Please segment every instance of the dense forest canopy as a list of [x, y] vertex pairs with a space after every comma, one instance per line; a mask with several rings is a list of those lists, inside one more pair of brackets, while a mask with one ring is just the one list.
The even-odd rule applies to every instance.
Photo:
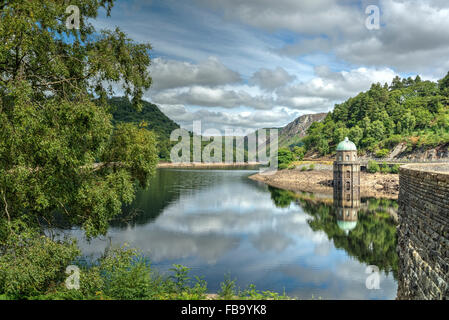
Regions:
[[322, 156], [334, 151], [335, 146], [347, 136], [355, 143], [362, 152], [376, 152], [382, 154], [381, 149], [389, 149], [403, 141], [409, 143], [411, 148], [415, 146], [435, 146], [441, 144], [449, 143], [449, 73], [437, 83], [430, 81], [422, 81], [420, 77], [402, 79], [395, 77], [390, 85], [373, 84], [369, 90], [336, 105], [334, 110], [328, 114], [323, 121], [313, 123], [303, 141], [308, 150], [318, 151]]

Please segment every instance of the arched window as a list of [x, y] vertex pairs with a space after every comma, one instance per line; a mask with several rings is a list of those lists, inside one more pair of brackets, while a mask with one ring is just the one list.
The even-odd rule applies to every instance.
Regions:
[[349, 161], [350, 160], [350, 156], [348, 155], [346, 155], [346, 161]]
[[350, 170], [347, 170], [346, 173], [346, 178], [351, 178], [351, 174]]
[[351, 190], [351, 186], [350, 182], [346, 182], [346, 190], [349, 191]]

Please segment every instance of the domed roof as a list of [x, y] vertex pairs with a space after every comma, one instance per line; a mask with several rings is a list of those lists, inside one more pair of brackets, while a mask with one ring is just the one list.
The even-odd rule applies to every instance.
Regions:
[[354, 229], [357, 225], [357, 221], [346, 221], [338, 220], [337, 223], [338, 226], [341, 230], [346, 231], [350, 231]]
[[350, 141], [348, 137], [345, 137], [345, 140], [339, 143], [336, 150], [339, 151], [357, 151], [356, 145], [351, 141]]

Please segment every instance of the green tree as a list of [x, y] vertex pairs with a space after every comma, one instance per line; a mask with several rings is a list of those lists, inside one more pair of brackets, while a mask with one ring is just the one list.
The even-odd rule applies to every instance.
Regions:
[[440, 80], [439, 79], [438, 85], [439, 83], [439, 88], [442, 94], [446, 96], [449, 96], [449, 71], [446, 76]]
[[367, 171], [370, 173], [375, 173], [380, 171], [380, 167], [378, 163], [376, 161], [372, 160], [371, 159], [368, 163], [367, 167]]
[[306, 152], [306, 149], [302, 146], [303, 147], [295, 146], [293, 150], [294, 153], [298, 160], [302, 161]]
[[135, 107], [139, 108], [143, 91], [151, 86], [151, 78], [148, 71], [150, 44], [136, 44], [118, 29], [97, 32], [89, 22], [89, 18], [95, 18], [100, 8], [105, 8], [109, 14], [113, 1], [79, 0], [72, 3], [80, 8], [80, 29], [67, 29], [65, 21], [69, 14], [65, 13], [67, 5], [62, 1], [3, 1], [0, 5], [0, 200], [0, 227], [3, 234], [13, 221], [22, 220], [30, 225], [43, 228], [55, 226], [61, 221], [82, 226], [89, 237], [107, 232], [109, 221], [120, 212], [123, 203], [130, 203], [138, 186], [146, 187], [156, 165], [155, 137], [145, 129], [136, 125], [126, 125], [113, 128], [106, 98], [112, 91], [112, 85], [121, 86], [126, 95], [131, 96]]
[[363, 131], [360, 127], [356, 125], [350, 129], [348, 135], [349, 139], [355, 143], [357, 146], [363, 137]]
[[377, 141], [381, 141], [384, 136], [385, 132], [385, 128], [383, 122], [379, 120], [373, 121], [368, 131], [368, 136], [373, 138]]
[[289, 164], [295, 160], [295, 157], [293, 153], [287, 148], [279, 148], [278, 151], [278, 163], [280, 167], [288, 166], [288, 164]]
[[334, 144], [338, 144], [340, 142], [344, 140], [344, 138], [348, 136], [349, 132], [349, 131], [346, 127], [345, 128], [343, 123], [340, 124], [344, 126], [335, 129], [334, 134], [333, 140]]

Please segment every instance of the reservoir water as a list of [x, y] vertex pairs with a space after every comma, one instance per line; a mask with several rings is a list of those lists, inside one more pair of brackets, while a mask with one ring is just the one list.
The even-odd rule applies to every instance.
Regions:
[[192, 268], [191, 275], [205, 276], [209, 292], [216, 292], [227, 273], [242, 290], [252, 283], [260, 290], [272, 290], [302, 299], [392, 299], [396, 298], [397, 282], [396, 225], [392, 216], [397, 207], [395, 200], [362, 199], [356, 221], [340, 222], [330, 199], [324, 196], [309, 194], [299, 194], [270, 187], [247, 178], [256, 171], [238, 170], [193, 170], [159, 169], [149, 189], [140, 191], [132, 205], [124, 209], [123, 217], [112, 224], [107, 236], [86, 241], [79, 230], [70, 230], [69, 234], [76, 237], [84, 255], [94, 258], [100, 256], [107, 246], [126, 243], [141, 250], [155, 268], [164, 273], [176, 263]]

